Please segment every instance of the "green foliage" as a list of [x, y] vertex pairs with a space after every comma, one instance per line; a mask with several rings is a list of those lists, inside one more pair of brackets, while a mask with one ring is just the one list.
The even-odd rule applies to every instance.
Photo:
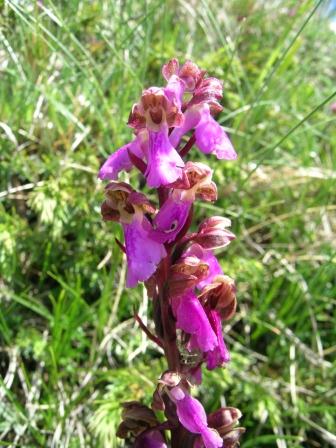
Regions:
[[[257, 0], [179, 2], [172, 0], [33, 2], [6, 1], [0, 3], [0, 105], [0, 272], [0, 374], [0, 446], [117, 447], [115, 431], [120, 419], [119, 402], [138, 398], [148, 404], [159, 372], [166, 369], [160, 353], [141, 333], [132, 319], [134, 307], [150, 319], [151, 308], [143, 289], [124, 290], [125, 264], [113, 237], [123, 238], [118, 225], [101, 223], [100, 212], [103, 187], [96, 179], [97, 169], [109, 153], [129, 140], [131, 133], [125, 125], [129, 111], [144, 86], [161, 84], [160, 65], [170, 57], [191, 58], [225, 82], [224, 110], [219, 119], [230, 133], [240, 160], [221, 163], [212, 158], [207, 161], [214, 169], [220, 197], [215, 205], [196, 204], [197, 219], [213, 214], [230, 216], [237, 239], [219, 256], [225, 272], [237, 279], [239, 306], [236, 317], [224, 327], [233, 359], [227, 369], [204, 373], [204, 386], [198, 391], [209, 411], [225, 403], [243, 410], [242, 424], [247, 428], [242, 447], [335, 447], [335, 318], [336, 276], [335, 235], [336, 222], [335, 185], [336, 115], [331, 112], [330, 103], [335, 100], [335, 37], [324, 14], [326, 0], [264, 2]], [[206, 159], [192, 150], [191, 158]], [[138, 181], [137, 174], [131, 173], [134, 186]]]

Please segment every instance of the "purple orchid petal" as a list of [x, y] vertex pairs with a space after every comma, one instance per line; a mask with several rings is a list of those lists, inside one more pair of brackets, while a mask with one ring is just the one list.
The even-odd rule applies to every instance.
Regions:
[[197, 284], [198, 289], [203, 289], [207, 285], [211, 283], [215, 277], [219, 275], [223, 275], [223, 271], [217, 259], [211, 250], [207, 250], [203, 249], [200, 245], [195, 243], [195, 244], [191, 245], [189, 249], [184, 253], [184, 256], [194, 256], [205, 262], [209, 265], [209, 275], [204, 279]]
[[217, 340], [217, 344], [215, 348], [211, 351], [206, 354], [207, 364], [207, 369], [211, 370], [226, 363], [230, 361], [230, 355], [223, 338], [222, 330], [221, 321], [219, 313], [215, 310], [208, 311], [208, 318], [214, 331], [216, 335]]
[[175, 100], [176, 104], [181, 108], [183, 97], [183, 96], [185, 89], [185, 84], [178, 76], [174, 75], [172, 75], [169, 80], [166, 87], [164, 88], [164, 92], [168, 99], [173, 102]]
[[209, 428], [205, 428], [207, 429], [202, 432], [202, 437], [205, 448], [216, 448], [223, 447], [223, 440], [220, 436], [218, 432], [216, 430]]
[[201, 434], [205, 448], [218, 448], [223, 446], [223, 442], [222, 439], [216, 431], [207, 427], [207, 417], [204, 409], [202, 405], [199, 401], [183, 391], [178, 385], [170, 391], [170, 395], [175, 403], [177, 415], [180, 422], [187, 430], [193, 433]]
[[171, 390], [171, 394], [174, 396], [176, 405], [178, 418], [182, 425], [188, 430], [193, 433], [201, 433], [207, 425], [207, 417], [204, 409], [201, 403], [196, 399], [192, 397], [187, 393], [183, 393], [178, 386]]
[[162, 435], [159, 431], [155, 430], [151, 430], [151, 431], [146, 432], [137, 437], [136, 442], [135, 440], [134, 448], [167, 448], [167, 445], [164, 440]]
[[182, 329], [185, 333], [193, 335], [193, 345], [197, 344], [197, 348], [204, 352], [207, 352], [215, 349], [218, 343], [216, 335], [211, 326], [205, 311], [197, 297], [196, 297], [192, 291], [188, 291], [185, 295], [180, 298], [180, 303], [176, 310], [176, 314], [177, 320], [176, 324], [177, 328]]
[[181, 127], [175, 127], [169, 137], [171, 144], [176, 148], [180, 142], [180, 141], [184, 134], [185, 134], [198, 125], [202, 117], [201, 108], [197, 107], [192, 107], [194, 108], [187, 109], [184, 115], [184, 121]]
[[129, 157], [128, 151], [130, 151], [138, 157], [142, 159], [143, 155], [137, 137], [136, 139], [120, 148], [110, 155], [100, 169], [98, 177], [103, 180], [116, 180], [120, 171], [129, 171], [132, 169], [133, 165]]
[[138, 282], [145, 281], [154, 274], [160, 261], [167, 255], [163, 245], [151, 239], [149, 235], [151, 228], [151, 226], [147, 218], [140, 219], [136, 216], [130, 224], [123, 224], [125, 239], [126, 253], [128, 266], [126, 286], [128, 287], [132, 287], [136, 286]]
[[155, 240], [162, 243], [173, 242], [183, 227], [188, 217], [192, 203], [188, 201], [183, 201], [178, 194], [173, 193], [167, 199], [154, 219], [153, 224], [154, 229], [151, 231], [150, 236]]
[[208, 105], [203, 105], [201, 113], [202, 117], [195, 131], [196, 144], [204, 154], [214, 153], [218, 159], [234, 160], [238, 157], [229, 138], [225, 132], [223, 127], [218, 124], [211, 115]]
[[182, 176], [182, 168], [184, 167], [184, 163], [182, 159], [169, 141], [168, 136], [168, 127], [164, 127], [157, 132], [149, 131], [148, 153], [147, 155], [148, 167], [145, 174], [148, 186], [153, 187], [159, 187], [172, 183]]

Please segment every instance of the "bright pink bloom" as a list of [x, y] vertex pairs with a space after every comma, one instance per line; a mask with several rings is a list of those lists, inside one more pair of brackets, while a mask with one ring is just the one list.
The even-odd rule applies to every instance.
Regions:
[[164, 127], [158, 131], [149, 131], [148, 151], [146, 155], [147, 161], [147, 170], [145, 174], [148, 186], [153, 187], [159, 187], [172, 183], [182, 176], [182, 169], [184, 166], [184, 162], [177, 152], [171, 144], [168, 137], [168, 127]]
[[201, 119], [196, 128], [195, 132], [196, 140], [196, 144], [204, 154], [214, 153], [218, 159], [233, 160], [237, 158], [237, 155], [229, 138], [224, 130], [224, 128], [218, 124], [216, 120], [211, 116], [209, 108], [204, 106], [201, 115]]
[[207, 352], [215, 349], [218, 343], [216, 335], [212, 328], [206, 313], [197, 297], [192, 291], [189, 291], [182, 296], [178, 298], [178, 305], [176, 308], [176, 316], [177, 320], [176, 324], [177, 328], [181, 329], [186, 333], [192, 335], [192, 338], [189, 349], [198, 348], [203, 352]]
[[201, 119], [201, 112], [202, 108], [197, 107], [193, 107], [186, 110], [184, 114], [184, 120], [182, 125], [174, 128], [169, 138], [171, 143], [174, 147], [178, 146], [183, 136], [191, 130], [196, 128], [199, 123]]
[[128, 287], [132, 287], [136, 286], [138, 282], [146, 281], [154, 274], [160, 261], [167, 255], [163, 245], [151, 239], [150, 232], [152, 228], [150, 223], [147, 218], [143, 216], [141, 217], [135, 216], [131, 223], [127, 224], [123, 224], [128, 269], [126, 285]]
[[216, 335], [217, 341], [216, 347], [213, 350], [206, 353], [207, 367], [210, 370], [214, 369], [230, 361], [230, 357], [229, 352], [225, 344], [223, 337], [222, 330], [221, 321], [219, 313], [215, 310], [210, 310], [207, 314], [210, 323]]
[[218, 159], [234, 160], [238, 157], [230, 140], [223, 127], [218, 124], [211, 114], [209, 104], [203, 103], [186, 110], [183, 124], [179, 127], [174, 128], [170, 136], [170, 141], [173, 146], [177, 146], [184, 134], [195, 128], [196, 144], [203, 153], [208, 154], [215, 154]]
[[176, 405], [177, 416], [180, 422], [186, 429], [192, 433], [199, 434], [201, 435], [206, 448], [218, 448], [223, 446], [223, 441], [218, 432], [213, 429], [208, 427], [206, 413], [201, 403], [196, 399], [191, 396], [180, 386], [176, 386], [170, 390], [169, 395]]
[[129, 157], [129, 151], [134, 154], [139, 158], [143, 159], [143, 154], [140, 145], [139, 139], [137, 136], [133, 141], [123, 146], [110, 155], [100, 169], [98, 177], [103, 180], [115, 180], [118, 178], [119, 172], [124, 171], [129, 171], [132, 169], [133, 165]]

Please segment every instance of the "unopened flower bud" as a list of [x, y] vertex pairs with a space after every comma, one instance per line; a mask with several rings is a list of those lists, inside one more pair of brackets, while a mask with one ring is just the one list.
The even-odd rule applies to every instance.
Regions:
[[238, 422], [242, 415], [239, 409], [231, 407], [225, 407], [217, 410], [208, 415], [208, 425], [216, 429], [219, 433], [222, 436], [233, 429], [233, 428]]
[[201, 80], [199, 84], [195, 90], [194, 94], [187, 106], [188, 108], [199, 105], [206, 102], [209, 106], [212, 114], [216, 114], [220, 112], [223, 108], [219, 103], [223, 95], [223, 87], [222, 82], [215, 78], [209, 77]]
[[163, 65], [162, 70], [162, 74], [163, 76], [166, 80], [167, 81], [174, 75], [178, 75], [179, 69], [179, 63], [177, 59], [175, 58], [172, 59], [168, 61], [168, 63]]
[[211, 181], [211, 182], [208, 183], [200, 186], [197, 190], [196, 194], [196, 198], [201, 199], [208, 202], [212, 202], [216, 201], [217, 197], [217, 188], [215, 183]]
[[227, 276], [223, 275], [218, 275], [211, 284], [204, 287], [200, 296], [199, 295], [199, 300], [205, 304], [211, 309], [215, 309], [219, 312], [222, 319], [227, 320], [231, 318], [234, 314], [236, 309], [236, 290], [234, 280]]
[[211, 250], [224, 247], [228, 245], [236, 236], [226, 228], [231, 226], [231, 222], [229, 219], [215, 216], [206, 219], [201, 223], [199, 227], [198, 232], [193, 240], [199, 244], [206, 249], [211, 249]]
[[199, 69], [197, 65], [191, 61], [186, 61], [184, 65], [180, 68], [178, 60], [174, 58], [164, 65], [162, 69], [162, 73], [164, 77], [168, 82], [172, 76], [176, 76], [182, 80], [185, 86], [185, 91], [189, 92], [193, 92], [204, 76], [205, 75], [205, 71]]
[[[234, 448], [239, 446], [239, 440], [241, 435], [245, 432], [245, 428], [234, 428], [241, 416], [241, 412], [237, 408], [225, 407], [227, 408], [222, 408], [208, 415], [207, 419], [208, 425], [217, 431], [217, 432], [224, 442], [223, 445], [226, 448]], [[197, 437], [194, 442], [193, 448], [204, 448], [201, 437]]]
[[181, 68], [178, 73], [179, 77], [183, 80], [186, 86], [186, 91], [193, 92], [194, 90], [205, 74], [205, 71], [199, 69], [199, 68], [196, 64], [189, 60], [185, 62], [185, 63]]

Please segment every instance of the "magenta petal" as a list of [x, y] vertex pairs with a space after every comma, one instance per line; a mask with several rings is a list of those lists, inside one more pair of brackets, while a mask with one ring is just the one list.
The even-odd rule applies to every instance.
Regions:
[[138, 158], [144, 158], [137, 138], [131, 142], [125, 145], [117, 150], [112, 154], [108, 158], [105, 162], [100, 169], [98, 177], [103, 180], [107, 179], [110, 180], [116, 180], [120, 171], [130, 171], [133, 165], [129, 157], [128, 152], [129, 151], [133, 152]]
[[183, 227], [188, 217], [192, 203], [188, 201], [184, 201], [175, 195], [170, 195], [163, 205], [153, 221], [153, 229], [150, 236], [155, 240], [162, 243], [168, 242], [172, 242], [176, 237]]
[[230, 355], [223, 338], [222, 330], [221, 321], [219, 313], [215, 310], [211, 310], [208, 314], [208, 317], [212, 327], [216, 335], [217, 340], [217, 344], [215, 348], [211, 351], [206, 354], [207, 364], [207, 369], [211, 370], [221, 365], [230, 361]]
[[223, 439], [222, 439], [217, 431], [210, 428], [206, 428], [202, 433], [202, 437], [205, 448], [218, 448], [223, 446]]
[[176, 407], [179, 420], [184, 427], [188, 430], [193, 433], [201, 433], [207, 426], [207, 417], [204, 409], [201, 403], [196, 399], [185, 393], [183, 398], [175, 400]]
[[211, 115], [209, 109], [204, 107], [202, 111], [202, 117], [195, 131], [196, 144], [205, 154], [214, 153], [218, 159], [234, 160], [238, 157], [229, 138], [225, 132], [223, 127], [218, 124]]
[[182, 176], [182, 168], [184, 167], [184, 163], [182, 159], [169, 141], [168, 136], [168, 129], [163, 129], [157, 132], [149, 131], [148, 154], [148, 167], [146, 172], [147, 182], [148, 186], [156, 188], [162, 186], [172, 183]]
[[177, 320], [176, 324], [177, 328], [182, 329], [185, 333], [193, 335], [194, 345], [197, 343], [197, 345], [201, 351], [206, 352], [215, 349], [217, 342], [216, 335], [210, 324], [207, 316], [198, 298], [194, 295], [192, 291], [190, 291], [180, 298], [180, 302], [177, 308], [176, 313]]
[[148, 220], [144, 216], [143, 221], [137, 217], [129, 224], [123, 224], [125, 239], [126, 252], [128, 268], [126, 286], [128, 287], [132, 287], [136, 286], [138, 282], [145, 281], [154, 274], [160, 261], [166, 256], [166, 252], [164, 246], [150, 238], [149, 233], [151, 226]]
[[188, 108], [184, 114], [184, 121], [181, 127], [175, 127], [169, 137], [171, 144], [176, 148], [180, 142], [180, 141], [184, 134], [185, 134], [198, 125], [202, 117], [201, 113], [202, 107], [194, 107], [189, 110]]
[[186, 393], [175, 393], [174, 389], [180, 389], [177, 385], [172, 391], [173, 399], [176, 405], [177, 416], [181, 424], [189, 431], [197, 434], [201, 434], [205, 448], [218, 448], [223, 446], [223, 441], [217, 432], [207, 426], [207, 417], [204, 408], [200, 402]]
[[176, 101], [176, 103], [179, 107], [180, 108], [182, 104], [183, 95], [185, 90], [185, 84], [178, 76], [174, 75], [172, 76], [171, 76], [168, 82], [166, 87], [164, 88], [164, 92], [168, 99], [172, 102]]

